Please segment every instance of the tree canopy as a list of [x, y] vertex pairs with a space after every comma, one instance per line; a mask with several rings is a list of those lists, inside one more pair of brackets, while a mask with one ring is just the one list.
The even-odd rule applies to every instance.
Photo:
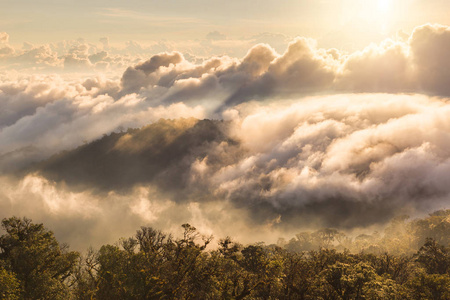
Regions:
[[30, 219], [13, 217], [2, 221], [2, 226], [5, 232], [0, 238], [0, 299], [344, 299], [450, 299], [450, 259], [449, 230], [450, 210], [435, 213], [426, 218], [409, 221], [406, 217], [394, 220], [383, 234], [377, 233], [352, 238], [337, 230], [327, 228], [312, 232], [301, 232], [288, 242], [282, 240], [276, 245], [266, 245], [262, 243], [243, 245], [228, 237], [219, 240], [217, 246], [209, 247], [214, 237], [201, 235], [193, 225], [182, 224], [183, 234], [178, 238], [150, 227], [141, 227], [134, 236], [122, 239], [115, 244], [104, 245], [98, 250], [90, 249], [81, 255], [58, 243], [52, 232], [45, 228], [43, 224], [35, 224]]

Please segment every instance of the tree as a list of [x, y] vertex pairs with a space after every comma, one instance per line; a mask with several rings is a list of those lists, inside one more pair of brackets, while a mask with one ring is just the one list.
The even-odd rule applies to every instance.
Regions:
[[21, 285], [23, 299], [66, 299], [70, 293], [68, 286], [65, 283], [69, 277], [73, 274], [79, 255], [77, 252], [70, 252], [67, 245], [60, 245], [54, 236], [52, 232], [44, 228], [43, 224], [33, 224], [31, 220], [26, 218], [21, 219], [16, 217], [2, 220], [2, 226], [6, 233], [0, 237], [0, 260], [7, 271], [15, 273]]
[[366, 263], [348, 264], [337, 262], [329, 267], [323, 272], [323, 276], [327, 282], [334, 290], [336, 294], [341, 298], [338, 299], [364, 299], [363, 294], [365, 286], [377, 277], [372, 267]]
[[283, 273], [281, 277], [282, 278], [283, 288], [281, 299], [306, 299], [306, 295], [311, 292], [315, 275], [312, 263], [306, 258], [304, 253], [298, 253], [286, 251], [283, 255]]
[[449, 252], [444, 246], [440, 245], [433, 239], [427, 238], [425, 243], [420, 249], [417, 254], [417, 261], [423, 265], [426, 269], [428, 273], [433, 274], [445, 274], [449, 271], [450, 265], [450, 257]]
[[86, 254], [82, 258], [81, 256], [79, 260], [74, 273], [73, 278], [72, 292], [76, 300], [77, 299], [82, 300], [86, 299], [87, 300], [94, 299], [97, 289], [98, 279], [97, 281], [98, 265], [98, 252], [93, 249], [94, 248], [89, 248]]
[[8, 271], [1, 267], [0, 268], [0, 299], [9, 300], [14, 300], [19, 299], [20, 293], [20, 283], [12, 272], [8, 272]]
[[203, 252], [210, 241], [211, 237], [203, 237], [203, 243], [197, 245], [196, 241], [199, 236], [195, 227], [188, 224], [183, 224], [184, 231], [183, 238], [175, 240], [161, 232], [148, 227], [142, 227], [133, 238], [123, 239], [119, 246], [105, 245], [100, 248], [97, 257], [98, 266], [96, 298], [101, 299], [203, 299], [211, 286], [210, 281], [211, 277], [207, 254]]
[[450, 276], [447, 274], [429, 274], [420, 269], [414, 273], [416, 273], [414, 277], [410, 280], [408, 284], [411, 291], [410, 293], [413, 299], [422, 300], [422, 299], [439, 300], [450, 299]]

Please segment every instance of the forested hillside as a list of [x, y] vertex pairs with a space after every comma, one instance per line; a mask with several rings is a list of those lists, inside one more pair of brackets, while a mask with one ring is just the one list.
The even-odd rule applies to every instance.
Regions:
[[442, 210], [421, 219], [409, 220], [405, 217], [396, 219], [381, 233], [351, 237], [335, 229], [324, 229], [313, 232], [301, 232], [289, 241], [280, 239], [277, 245], [254, 244], [243, 246], [229, 237], [218, 240], [210, 236], [204, 236], [189, 224], [182, 225], [183, 235], [177, 238], [149, 227], [141, 227], [133, 237], [124, 238], [113, 245], [105, 245], [98, 249], [90, 249], [81, 254], [58, 242], [53, 233], [40, 224], [35, 224], [30, 219], [13, 217], [1, 221], [4, 233], [0, 238], [0, 299], [450, 299], [450, 210]]
[[56, 181], [62, 181], [73, 186], [95, 188], [101, 191], [119, 190], [130, 189], [137, 184], [156, 182], [163, 189], [175, 190], [175, 186], [180, 190], [186, 187], [185, 177], [187, 177], [192, 163], [197, 159], [203, 159], [209, 154], [211, 160], [215, 161], [210, 148], [223, 142], [237, 145], [238, 143], [227, 136], [226, 131], [229, 124], [223, 121], [207, 120], [192, 119], [162, 120], [139, 129], [129, 129], [125, 132], [113, 133], [91, 143], [88, 143], [70, 151], [66, 151], [53, 156], [49, 159], [41, 162], [28, 171], [38, 171], [46, 177]]

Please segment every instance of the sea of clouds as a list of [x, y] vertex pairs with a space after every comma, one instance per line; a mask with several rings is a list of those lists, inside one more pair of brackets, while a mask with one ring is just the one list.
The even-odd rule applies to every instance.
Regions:
[[[281, 55], [268, 44], [258, 44], [252, 47], [243, 58], [225, 56], [197, 59], [178, 52], [162, 52], [145, 60], [123, 54], [108, 54], [106, 41], [103, 49], [97, 51], [80, 42], [62, 56], [49, 46], [14, 48], [8, 43], [8, 34], [0, 33], [0, 114], [0, 217], [27, 216], [52, 228], [58, 236], [79, 248], [115, 241], [122, 236], [128, 236], [142, 224], [171, 231], [187, 221], [205, 233], [221, 236], [230, 235], [246, 241], [272, 241], [278, 237], [297, 232], [303, 228], [330, 227], [351, 230], [381, 226], [397, 215], [406, 213], [414, 215], [448, 207], [450, 191], [450, 58], [450, 27], [439, 25], [425, 25], [415, 29], [409, 37], [392, 39], [350, 54], [334, 49], [318, 49], [313, 39], [295, 38]], [[100, 181], [87, 179], [96, 172], [86, 168], [76, 168], [68, 162], [75, 157], [78, 165], [82, 165], [95, 141], [104, 144], [104, 152], [91, 150], [95, 165], [106, 166], [114, 165], [114, 171]], [[144, 169], [111, 158], [116, 152], [129, 161], [145, 156], [152, 168]], [[128, 174], [126, 186], [114, 184], [124, 173]], [[119, 140], [106, 144], [111, 132], [120, 135]], [[81, 157], [70, 151], [78, 147], [86, 147]], [[61, 156], [49, 166], [45, 161], [56, 154]], [[129, 128], [140, 128], [150, 124], [157, 125], [126, 133]], [[156, 160], [166, 163], [154, 168]], [[89, 76], [92, 70], [103, 72]]]

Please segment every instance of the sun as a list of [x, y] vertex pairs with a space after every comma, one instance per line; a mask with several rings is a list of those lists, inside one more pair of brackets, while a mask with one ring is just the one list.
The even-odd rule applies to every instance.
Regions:
[[391, 6], [391, 0], [378, 0], [378, 10], [381, 12], [388, 12], [390, 10]]
[[389, 26], [392, 21], [392, 0], [377, 0], [378, 8], [378, 14], [377, 19], [378, 17], [378, 22], [377, 22], [381, 33], [386, 33], [388, 30]]

